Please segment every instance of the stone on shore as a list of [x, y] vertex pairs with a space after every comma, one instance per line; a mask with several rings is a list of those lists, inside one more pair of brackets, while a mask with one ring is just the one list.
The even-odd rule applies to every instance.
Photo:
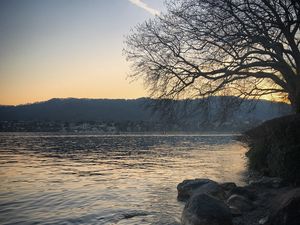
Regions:
[[207, 179], [186, 180], [178, 185], [178, 200], [188, 200], [183, 211], [181, 219], [182, 225], [260, 225], [300, 225], [300, 187], [296, 187], [283, 181], [279, 178], [275, 178], [263, 177], [245, 186], [241, 187], [229, 182], [217, 184], [217, 182]]
[[248, 199], [243, 196], [235, 194], [228, 198], [226, 202], [229, 207], [232, 208], [238, 209], [241, 212], [245, 212], [250, 211], [254, 209], [254, 204]]
[[235, 183], [231, 182], [224, 182], [226, 183], [222, 183], [220, 184], [221, 188], [227, 192], [229, 192], [233, 190], [233, 189], [237, 187], [237, 185]]
[[300, 225], [300, 188], [296, 188], [289, 191], [279, 196], [273, 201], [271, 210], [270, 223], [272, 225]]
[[233, 207], [229, 206], [230, 211], [233, 217], [237, 217], [242, 215], [242, 214], [241, 210], [235, 207]]
[[232, 216], [230, 210], [226, 204], [219, 200], [209, 195], [205, 194], [197, 194], [192, 196], [185, 206], [182, 215], [181, 219], [182, 225], [232, 225]]
[[178, 194], [177, 199], [180, 201], [186, 201], [192, 196], [196, 194], [208, 194], [215, 197], [219, 199], [224, 199], [225, 197], [225, 193], [218, 183], [214, 181], [207, 179], [196, 179], [192, 180], [185, 180], [177, 186]]
[[235, 195], [239, 195], [244, 197], [248, 199], [253, 201], [254, 200], [258, 197], [254, 194], [254, 192], [249, 190], [248, 188], [244, 187], [236, 187], [234, 188], [230, 191], [229, 196]]

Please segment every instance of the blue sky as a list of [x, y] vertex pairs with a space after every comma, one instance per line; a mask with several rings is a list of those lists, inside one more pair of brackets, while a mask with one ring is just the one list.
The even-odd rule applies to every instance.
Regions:
[[0, 104], [18, 104], [46, 100], [53, 97], [109, 98], [135, 98], [147, 95], [142, 84], [138, 82], [131, 83], [127, 78], [129, 67], [122, 53], [124, 38], [135, 25], [153, 17], [156, 12], [164, 10], [163, 0], [37, 0], [0, 0]]

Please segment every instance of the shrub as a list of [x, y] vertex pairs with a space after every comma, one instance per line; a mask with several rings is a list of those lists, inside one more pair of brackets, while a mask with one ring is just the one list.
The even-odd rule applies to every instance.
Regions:
[[249, 145], [249, 150], [246, 154], [249, 159], [249, 164], [250, 168], [259, 171], [265, 175], [282, 177], [290, 182], [300, 184], [300, 115], [291, 115], [268, 121], [255, 128], [248, 131], [243, 135], [243, 140]]

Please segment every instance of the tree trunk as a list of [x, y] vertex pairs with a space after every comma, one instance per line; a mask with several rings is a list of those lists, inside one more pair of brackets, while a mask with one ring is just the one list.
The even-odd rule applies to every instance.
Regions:
[[289, 94], [289, 99], [291, 103], [293, 110], [296, 114], [300, 114], [300, 90], [296, 90], [298, 91], [294, 91], [296, 92], [294, 93]]

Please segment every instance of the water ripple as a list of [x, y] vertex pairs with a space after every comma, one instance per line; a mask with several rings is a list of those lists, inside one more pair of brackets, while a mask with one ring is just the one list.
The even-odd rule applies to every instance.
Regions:
[[241, 184], [243, 180], [242, 172], [245, 168], [244, 148], [230, 135], [99, 135], [31, 134], [27, 133], [17, 134], [0, 133], [0, 224], [101, 224], [105, 225], [116, 224], [165, 224], [176, 224], [180, 215], [183, 205], [176, 201], [176, 185], [184, 179], [199, 177], [207, 177], [220, 181], [233, 181]]

